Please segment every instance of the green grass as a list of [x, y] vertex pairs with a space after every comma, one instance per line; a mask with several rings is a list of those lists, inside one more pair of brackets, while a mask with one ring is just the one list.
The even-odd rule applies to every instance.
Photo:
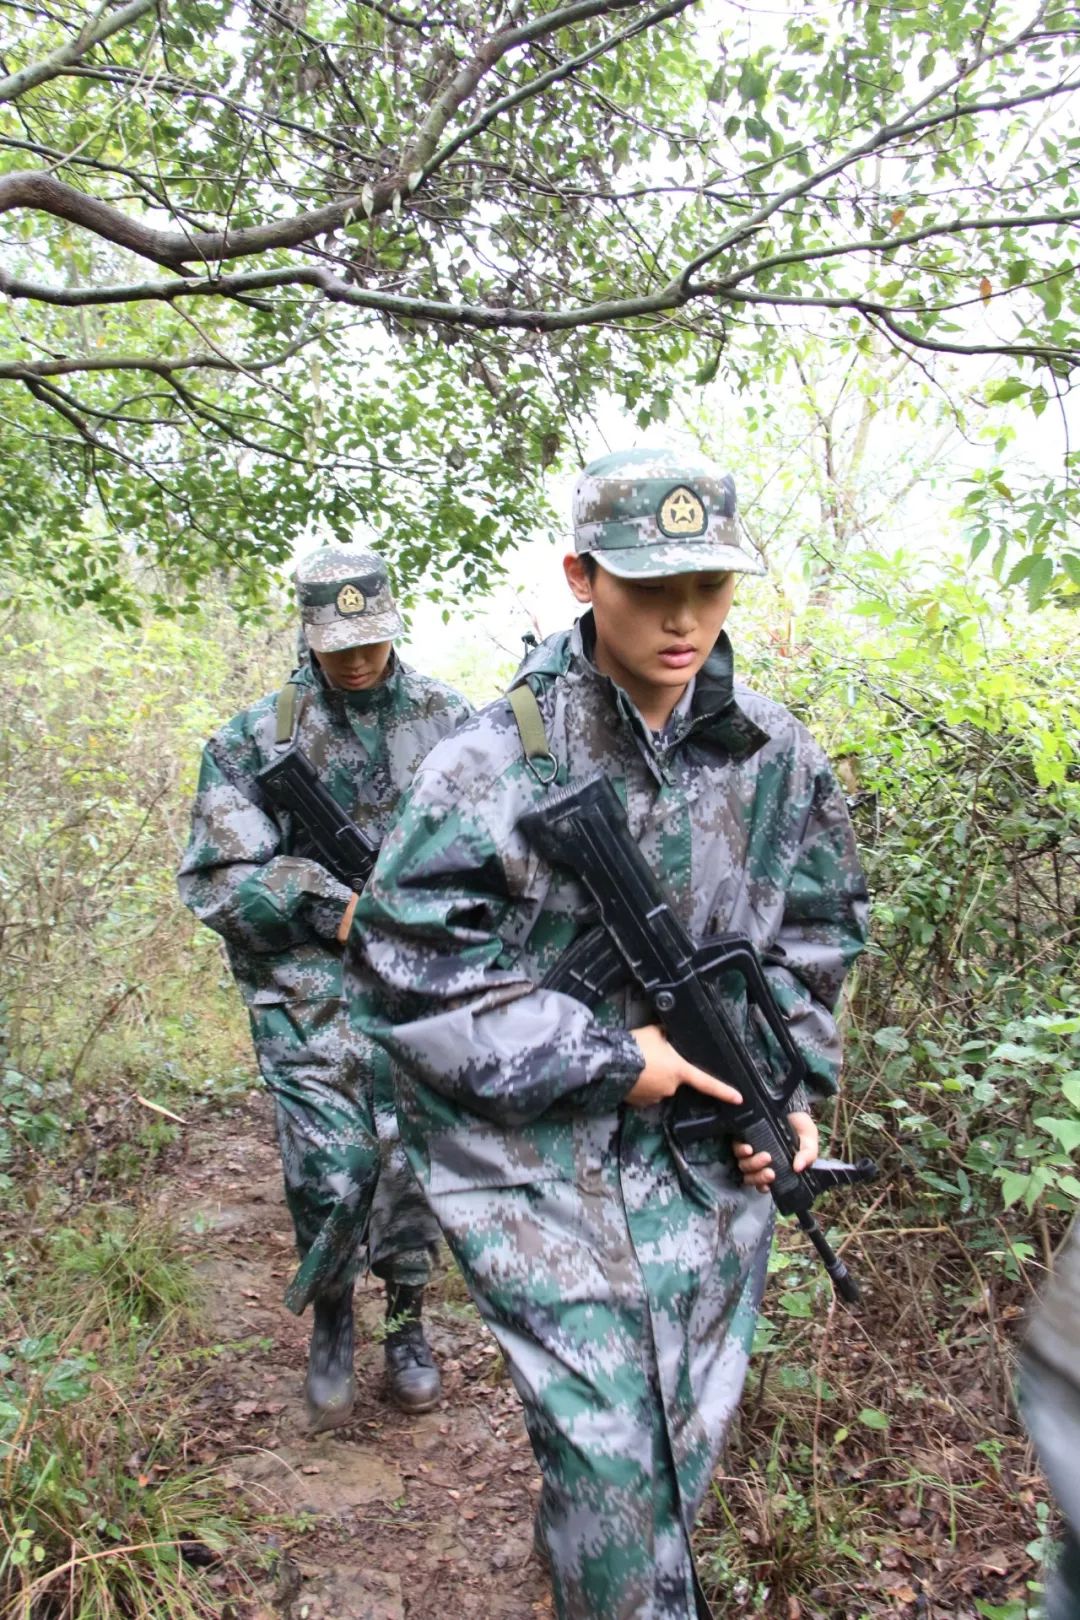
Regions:
[[185, 1466], [185, 1443], [192, 1429], [190, 1338], [196, 1314], [195, 1285], [174, 1231], [162, 1221], [105, 1205], [53, 1233], [34, 1273], [18, 1279], [0, 1319], [0, 1612], [6, 1620], [204, 1620], [221, 1613], [221, 1594], [207, 1583], [206, 1565], [237, 1571], [238, 1559], [249, 1550], [250, 1508], [210, 1470]]

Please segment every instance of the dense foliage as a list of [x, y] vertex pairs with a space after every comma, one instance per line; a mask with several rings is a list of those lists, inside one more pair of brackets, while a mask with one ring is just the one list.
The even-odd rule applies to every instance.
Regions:
[[[1047, 1252], [1047, 1213], [1055, 1230], [1080, 1197], [1075, 1165], [1080, 1139], [1080, 805], [1080, 682], [1072, 614], [1051, 612], [1012, 620], [999, 593], [946, 570], [922, 588], [910, 585], [911, 558], [863, 558], [860, 598], [848, 610], [867, 627], [855, 643], [834, 617], [805, 621], [796, 645], [775, 641], [761, 672], [824, 737], [850, 795], [875, 901], [872, 956], [860, 971], [851, 1007], [854, 1040], [846, 1098], [861, 1141], [882, 1132], [886, 1157], [907, 1164], [921, 1199], [938, 1200], [954, 1219], [976, 1212], [975, 1243], [1000, 1248], [1003, 1228], [985, 1219], [1013, 1206], [1036, 1212], [1041, 1256]], [[1022, 1237], [1034, 1229], [1023, 1219], [1011, 1234]]]
[[[154, 566], [160, 610], [184, 608], [209, 572], [225, 567], [236, 599], [259, 602], [271, 566], [312, 528], [344, 540], [361, 518], [398, 559], [406, 580], [455, 572], [468, 591], [490, 580], [510, 542], [545, 522], [541, 472], [563, 454], [572, 459], [581, 415], [606, 391], [646, 425], [715, 376], [732, 386], [764, 382], [813, 335], [874, 373], [884, 355], [915, 355], [925, 376], [956, 354], [1000, 360], [995, 397], [1018, 410], [1054, 411], [1076, 361], [1076, 70], [1080, 33], [1074, 6], [1051, 0], [1027, 9], [1009, 0], [908, 0], [825, 16], [816, 8], [707, 7], [701, 0], [569, 0], [565, 5], [393, 7], [362, 0], [131, 0], [98, 8], [18, 2], [0, 80], [0, 195], [8, 308], [0, 319], [0, 553], [63, 603], [92, 602], [119, 622], [136, 611], [122, 553]], [[1054, 474], [1024, 502], [990, 459], [983, 467], [972, 544], [999, 548], [1045, 588], [1061, 568], [1080, 578], [1074, 485]]]

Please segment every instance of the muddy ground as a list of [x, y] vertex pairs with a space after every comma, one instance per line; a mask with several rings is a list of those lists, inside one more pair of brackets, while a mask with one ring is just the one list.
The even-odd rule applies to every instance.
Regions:
[[[553, 1613], [549, 1584], [532, 1550], [532, 1523], [541, 1482], [500, 1356], [446, 1256], [430, 1293], [425, 1324], [443, 1375], [443, 1400], [433, 1412], [410, 1418], [389, 1404], [383, 1387], [382, 1288], [372, 1277], [358, 1284], [357, 1404], [351, 1424], [330, 1435], [307, 1437], [301, 1391], [309, 1328], [280, 1303], [294, 1266], [293, 1239], [266, 1100], [254, 1093], [244, 1105], [192, 1118], [173, 1154], [157, 1200], [180, 1225], [204, 1288], [210, 1356], [196, 1390], [197, 1417], [187, 1461], [212, 1465], [269, 1516], [259, 1555], [244, 1581], [220, 1573], [223, 1620], [524, 1620]], [[757, 1358], [731, 1446], [699, 1526], [698, 1547], [719, 1615], [841, 1620], [893, 1615], [902, 1620], [1025, 1620], [1045, 1531], [1044, 1487], [1011, 1409], [1011, 1326], [999, 1318], [1022, 1316], [1023, 1295], [991, 1295], [959, 1239], [942, 1228], [910, 1237], [875, 1222], [872, 1205], [860, 1216], [857, 1259], [869, 1296], [859, 1317], [794, 1323], [783, 1358]], [[770, 1284], [768, 1309], [782, 1315], [787, 1270]]]
[[188, 1127], [183, 1165], [172, 1177], [161, 1199], [191, 1238], [191, 1253], [206, 1288], [205, 1311], [210, 1339], [238, 1348], [216, 1357], [197, 1397], [203, 1421], [192, 1460], [224, 1467], [228, 1478], [285, 1523], [276, 1538], [282, 1549], [273, 1587], [263, 1595], [264, 1607], [291, 1620], [456, 1620], [474, 1616], [510, 1620], [551, 1613], [550, 1589], [532, 1551], [532, 1522], [540, 1483], [516, 1400], [497, 1350], [445, 1257], [429, 1296], [426, 1331], [443, 1373], [443, 1401], [432, 1413], [408, 1417], [388, 1403], [383, 1386], [383, 1352], [376, 1336], [383, 1313], [383, 1286], [371, 1277], [358, 1284], [357, 1402], [351, 1423], [329, 1435], [306, 1437], [301, 1391], [310, 1319], [296, 1319], [280, 1302], [294, 1265], [293, 1237], [269, 1115], [261, 1100], [218, 1123], [211, 1118]]

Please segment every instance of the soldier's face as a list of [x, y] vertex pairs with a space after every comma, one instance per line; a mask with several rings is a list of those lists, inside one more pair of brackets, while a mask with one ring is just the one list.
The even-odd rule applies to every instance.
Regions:
[[677, 697], [704, 664], [730, 611], [737, 575], [715, 571], [630, 579], [617, 578], [599, 565], [590, 581], [580, 556], [572, 555], [563, 560], [566, 576], [577, 601], [591, 603], [596, 624], [596, 665], [620, 684], [639, 703], [649, 690]]
[[392, 648], [392, 641], [383, 641], [332, 652], [311, 653], [323, 670], [331, 686], [344, 691], [358, 691], [377, 686], [385, 675]]

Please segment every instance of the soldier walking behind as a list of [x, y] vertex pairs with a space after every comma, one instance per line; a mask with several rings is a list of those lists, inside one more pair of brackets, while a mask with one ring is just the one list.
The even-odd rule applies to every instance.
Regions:
[[[713, 467], [662, 449], [608, 455], [585, 470], [574, 496], [575, 553], [563, 564], [573, 596], [588, 610], [573, 628], [538, 645], [515, 678], [533, 697], [495, 702], [435, 749], [400, 805], [356, 920], [394, 1022], [376, 1031], [393, 1057], [403, 1141], [476, 1301], [504, 1350], [544, 1478], [536, 1529], [562, 1620], [680, 1620], [709, 1613], [691, 1559], [690, 1533], [743, 1384], [772, 1230], [768, 1156], [714, 1137], [680, 1150], [670, 1133], [665, 1102], [683, 1084], [730, 1103], [733, 1087], [685, 1061], [635, 993], [618, 991], [593, 1010], [541, 981], [590, 917], [581, 884], [535, 852], [518, 824], [557, 785], [605, 771], [625, 804], [631, 834], [695, 937], [734, 929], [751, 936], [819, 1095], [835, 1091], [841, 1048], [832, 1014], [846, 969], [864, 944], [866, 894], [843, 798], [820, 748], [784, 707], [733, 683], [732, 647], [723, 632], [738, 574], [762, 571], [737, 529], [733, 480]], [[789, 1117], [799, 1143], [795, 1170], [814, 1162], [818, 1133], [800, 1095]]]
[[388, 1330], [385, 1355], [390, 1394], [405, 1411], [427, 1411], [440, 1397], [440, 1378], [422, 1331], [421, 1305], [438, 1231], [398, 1142], [386, 1056], [367, 1033], [378, 1002], [374, 979], [345, 942], [358, 897], [305, 851], [304, 831], [269, 803], [257, 781], [259, 770], [296, 742], [334, 798], [376, 842], [426, 753], [470, 712], [454, 691], [403, 666], [391, 643], [403, 630], [383, 561], [375, 553], [324, 548], [303, 559], [294, 574], [304, 635], [311, 655], [285, 686], [235, 717], [210, 740], [204, 752], [188, 847], [179, 870], [179, 894], [195, 915], [223, 937], [234, 977], [248, 1009], [258, 1063], [274, 1103], [287, 1195], [300, 1255], [317, 1260], [313, 1326], [305, 1390], [312, 1432], [346, 1423], [355, 1400], [353, 1279], [365, 1260], [386, 1283]]

